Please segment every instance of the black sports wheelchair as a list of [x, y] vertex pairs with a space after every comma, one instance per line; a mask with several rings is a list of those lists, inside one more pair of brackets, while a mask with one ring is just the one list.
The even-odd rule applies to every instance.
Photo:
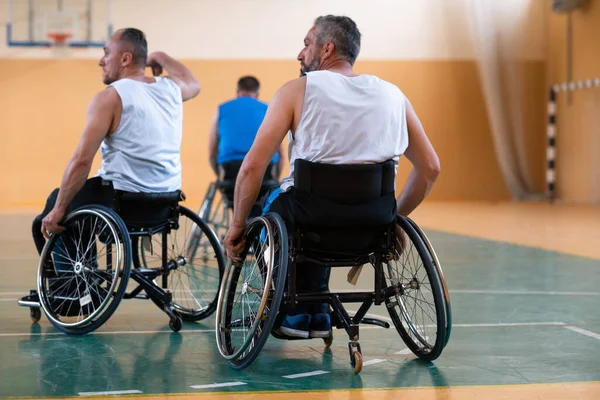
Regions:
[[[203, 201], [198, 212], [199, 217], [208, 224], [213, 230], [221, 242], [222, 242], [229, 227], [233, 208], [235, 183], [243, 160], [236, 160], [219, 165], [219, 175], [217, 181], [211, 183], [208, 188]], [[270, 164], [265, 173], [258, 198], [259, 199], [272, 188], [279, 185], [279, 181], [275, 178], [276, 174], [276, 164]], [[189, 247], [188, 252], [192, 255], [197, 249], [211, 245], [204, 240], [199, 240], [203, 237], [200, 231], [198, 234], [194, 235]], [[262, 210], [258, 201], [253, 208], [250, 215], [252, 217], [259, 216]]]
[[[219, 351], [235, 369], [245, 368], [255, 360], [270, 334], [281, 339], [299, 340], [295, 338], [282, 337], [277, 331], [291, 306], [328, 303], [332, 327], [345, 330], [349, 337], [348, 349], [353, 372], [360, 373], [363, 363], [359, 334], [359, 324], [372, 324], [389, 329], [390, 323], [366, 317], [371, 305], [385, 305], [396, 329], [408, 348], [421, 359], [432, 360], [438, 358], [449, 339], [451, 330], [451, 304], [439, 261], [425, 234], [411, 219], [396, 215], [394, 164], [391, 160], [381, 164], [361, 165], [329, 165], [297, 160], [295, 164], [295, 181], [293, 191], [293, 221], [284, 222], [280, 215], [271, 212], [250, 220], [245, 231], [245, 251], [241, 254], [242, 262], [232, 262], [227, 266], [221, 285], [217, 309], [216, 336]], [[355, 267], [370, 265], [374, 268], [374, 289], [364, 292], [323, 292], [299, 293], [296, 289], [297, 275], [306, 261], [325, 267]], [[352, 316], [344, 307], [344, 303], [362, 304]], [[405, 245], [396, 236], [396, 224], [405, 232]], [[333, 332], [324, 340], [326, 348], [332, 344]]]
[[[178, 204], [186, 198], [181, 191], [154, 194], [125, 192], [112, 189], [110, 184], [110, 208], [102, 205], [85, 206], [69, 213], [63, 221], [64, 231], [51, 237], [46, 243], [41, 254], [37, 276], [37, 289], [19, 301], [20, 306], [30, 307], [30, 316], [35, 324], [41, 317], [41, 309], [56, 328], [68, 334], [86, 334], [100, 327], [112, 315], [123, 298], [149, 299], [169, 316], [171, 329], [176, 332], [182, 328], [182, 321], [197, 321], [208, 317], [215, 311], [219, 288], [225, 266], [225, 259], [219, 242], [213, 231], [192, 211]], [[186, 250], [193, 233], [202, 233], [208, 244], [199, 252], [188, 254]], [[135, 286], [128, 291], [129, 277], [135, 281]]]

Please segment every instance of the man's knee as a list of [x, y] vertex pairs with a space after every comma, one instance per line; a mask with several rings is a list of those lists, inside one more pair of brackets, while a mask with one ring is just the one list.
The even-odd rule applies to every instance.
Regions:
[[41, 232], [43, 215], [39, 215], [33, 220], [32, 225], [32, 235], [34, 243], [39, 255], [41, 252], [45, 243], [45, 240]]

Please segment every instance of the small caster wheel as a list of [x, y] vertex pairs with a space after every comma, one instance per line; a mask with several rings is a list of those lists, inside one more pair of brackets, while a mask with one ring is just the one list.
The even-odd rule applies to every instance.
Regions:
[[357, 374], [361, 372], [363, 364], [362, 354], [360, 352], [356, 351], [353, 354], [353, 359], [351, 362], [352, 369], [355, 374]]
[[330, 329], [330, 333], [328, 337], [324, 338], [323, 337], [325, 348], [326, 349], [327, 349], [331, 347], [333, 340], [333, 334], [331, 330]]
[[181, 330], [182, 326], [182, 320], [180, 317], [176, 316], [176, 317], [171, 319], [169, 323], [169, 325], [170, 329], [174, 332], [177, 332]]
[[41, 312], [40, 308], [30, 307], [30, 316], [33, 323], [37, 323], [41, 318]]

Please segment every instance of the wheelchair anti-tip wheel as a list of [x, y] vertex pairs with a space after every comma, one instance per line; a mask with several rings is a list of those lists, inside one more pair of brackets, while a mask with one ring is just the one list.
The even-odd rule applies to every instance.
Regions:
[[[198, 321], [209, 317], [216, 309], [218, 293], [226, 263], [222, 248], [214, 233], [198, 215], [183, 206], [179, 206], [178, 228], [162, 232], [158, 232], [151, 236], [132, 237], [133, 255], [133, 263], [136, 268], [155, 268], [163, 270], [162, 274], [153, 283], [172, 292], [172, 309], [185, 321]], [[197, 231], [202, 236], [202, 240], [207, 245], [199, 246], [191, 255], [187, 250]], [[166, 250], [166, 265], [163, 265], [163, 245]], [[178, 326], [178, 322], [173, 322], [174, 326]]]
[[41, 318], [41, 312], [40, 308], [36, 307], [30, 307], [30, 317], [33, 323], [38, 323]]
[[245, 249], [241, 255], [242, 261], [231, 262], [226, 269], [220, 291], [216, 320], [216, 339], [221, 356], [228, 359], [233, 368], [242, 369], [251, 364], [260, 352], [270, 334], [276, 319], [283, 294], [287, 273], [288, 251], [288, 239], [284, 223], [278, 215], [269, 213], [265, 216], [255, 218], [248, 223], [245, 232]]
[[95, 205], [81, 208], [68, 214], [63, 223], [65, 230], [52, 236], [46, 243], [42, 251], [38, 268], [37, 289], [41, 306], [50, 322], [58, 329], [69, 334], [85, 334], [98, 328], [113, 314], [124, 295], [126, 289], [131, 267], [131, 246], [127, 230], [121, 218], [111, 209]]
[[384, 268], [384, 274], [387, 286], [396, 286], [397, 294], [392, 297], [386, 298], [386, 306], [393, 322], [402, 339], [410, 350], [420, 358], [431, 361], [439, 357], [446, 343], [448, 329], [446, 304], [441, 279], [425, 244], [411, 223], [403, 217], [398, 217], [397, 222], [406, 235], [405, 247], [401, 252], [396, 248], [394, 254]]

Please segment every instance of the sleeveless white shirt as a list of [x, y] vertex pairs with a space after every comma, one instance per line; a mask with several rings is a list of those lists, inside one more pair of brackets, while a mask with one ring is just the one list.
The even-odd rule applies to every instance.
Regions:
[[172, 80], [164, 77], [155, 77], [156, 83], [146, 83], [129, 79], [121, 79], [111, 84], [120, 97], [122, 104], [122, 113], [118, 129], [106, 138], [101, 145], [102, 165], [97, 175], [112, 182], [115, 189], [131, 192], [144, 192], [151, 193], [175, 191], [181, 189], [181, 170], [180, 151], [182, 136], [182, 123], [183, 111], [181, 90]]
[[398, 87], [373, 75], [361, 75], [354, 77], [347, 77], [335, 72], [325, 71], [315, 71], [307, 74], [306, 88], [301, 116], [296, 131], [289, 135], [289, 145], [290, 175], [282, 180], [281, 189], [285, 191], [293, 186], [294, 163], [296, 159], [303, 159], [313, 162], [333, 164], [359, 164], [378, 163], [391, 159], [395, 160], [397, 170], [399, 158], [408, 147], [408, 132], [406, 118], [406, 98]]

